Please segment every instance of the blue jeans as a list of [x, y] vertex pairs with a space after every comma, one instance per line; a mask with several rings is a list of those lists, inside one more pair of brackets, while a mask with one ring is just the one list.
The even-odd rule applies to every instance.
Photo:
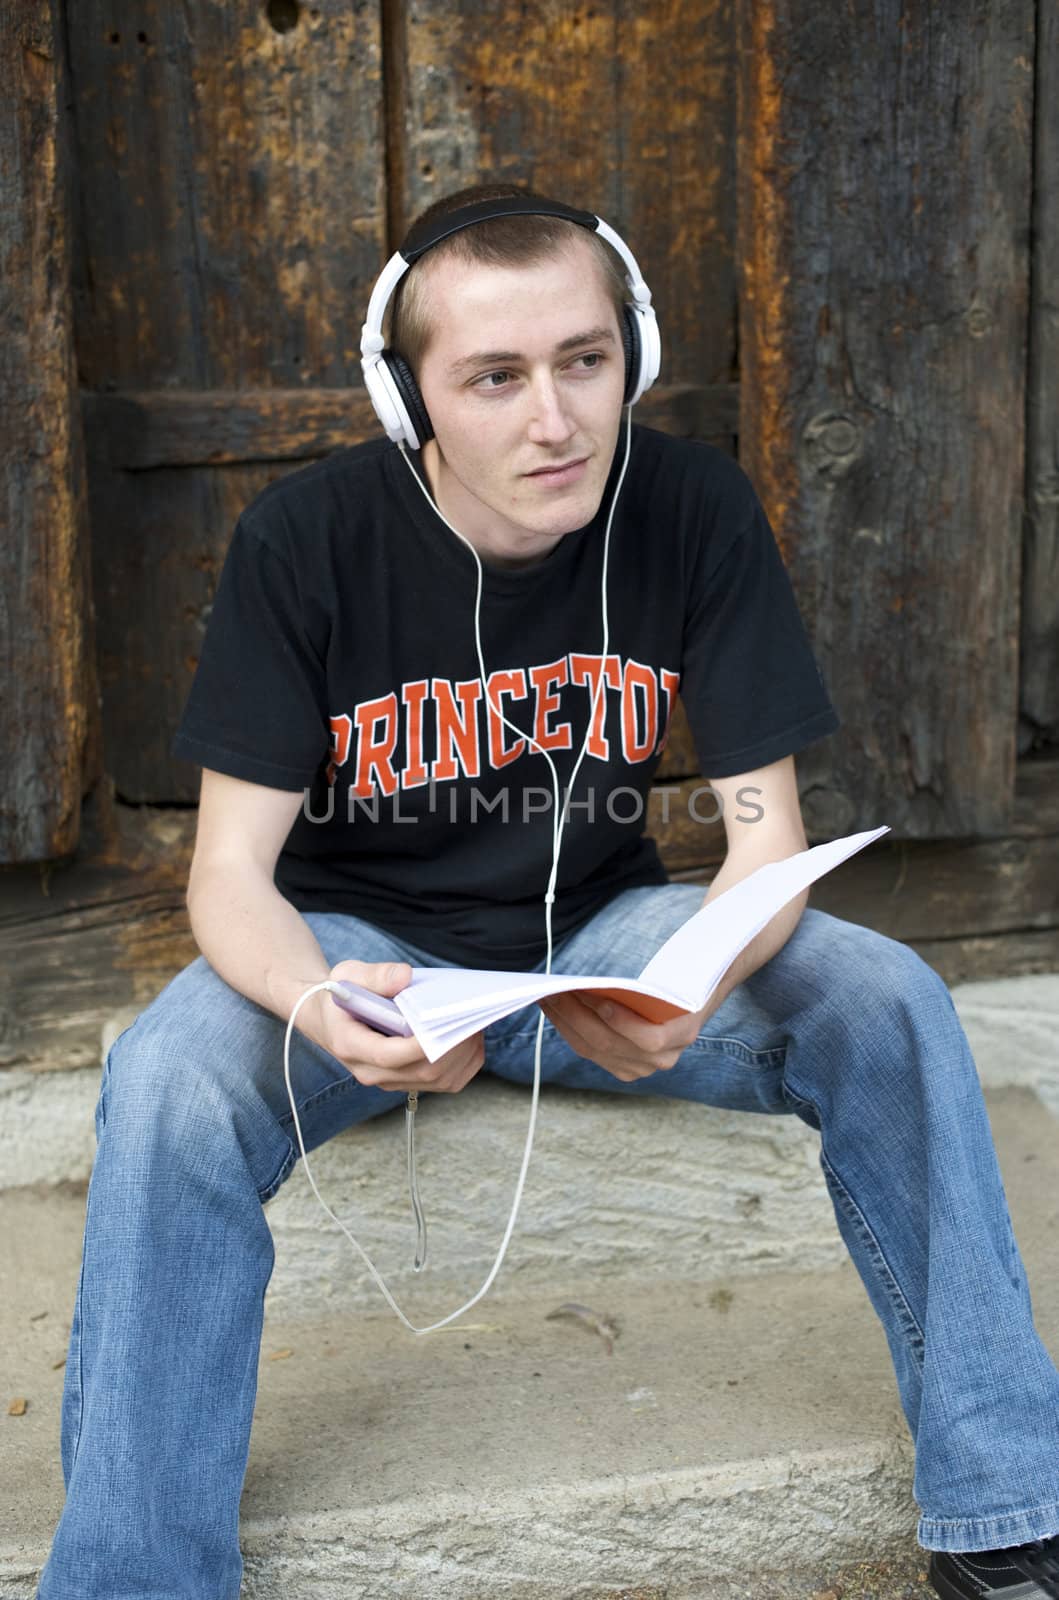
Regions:
[[[726, 998], [673, 1069], [625, 1084], [575, 1054], [546, 1023], [541, 1078], [549, 1083], [639, 1097], [656, 1094], [749, 1111], [796, 1114], [821, 1133], [821, 1162], [840, 1231], [888, 1337], [903, 1409], [914, 1441], [919, 1543], [929, 1549], [962, 1550], [998, 1547], [1059, 1532], [1059, 1376], [1037, 1334], [973, 1058], [944, 984], [911, 950], [871, 931], [809, 908], [783, 949]], [[283, 1079], [283, 1023], [230, 988], [201, 957], [180, 973], [111, 1048], [95, 1117], [98, 1139], [63, 1399], [62, 1457], [68, 1497], [38, 1592], [42, 1600], [118, 1600], [125, 1596], [235, 1600], [241, 1584], [238, 1515], [254, 1403], [264, 1295], [273, 1264], [273, 1243], [262, 1206], [293, 1170], [297, 1147]], [[628, 890], [554, 951], [554, 970], [632, 976], [702, 901], [702, 887], [681, 884]], [[291, 1067], [307, 1149], [404, 1101], [404, 1095], [362, 1086], [328, 1054], [294, 1031]], [[437, 964], [434, 958], [346, 915], [310, 913], [307, 918], [330, 964], [349, 957]], [[517, 1083], [531, 1083], [537, 1008], [526, 1008], [487, 1030], [486, 1070]]]

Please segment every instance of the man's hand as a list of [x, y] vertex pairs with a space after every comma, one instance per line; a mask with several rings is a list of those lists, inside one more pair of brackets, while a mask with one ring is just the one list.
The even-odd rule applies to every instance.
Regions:
[[[778, 912], [735, 958], [701, 1010], [659, 1025], [649, 1023], [631, 1009], [593, 994], [591, 990], [563, 993], [538, 1002], [564, 1039], [584, 1058], [592, 1061], [627, 1083], [671, 1067], [728, 995], [776, 953], [791, 935], [807, 903], [809, 892], [806, 888]], [[792, 755], [764, 767], [732, 777], [710, 779], [710, 786], [722, 799], [728, 849], [726, 859], [710, 884], [704, 903], [710, 903], [766, 862], [782, 860], [807, 848]]]
[[714, 995], [701, 1011], [683, 1015], [661, 1024], [650, 1023], [629, 1008], [609, 999], [598, 998], [590, 991], [560, 993], [537, 1002], [561, 1035], [583, 1058], [593, 1061], [620, 1080], [628, 1083], [674, 1066], [681, 1054], [696, 1038], [702, 1024], [718, 1003]]
[[[359, 1021], [336, 1004], [330, 994], [323, 991], [307, 1002], [302, 1012], [314, 1012], [304, 1031], [342, 1063], [359, 1083], [387, 1090], [459, 1093], [484, 1064], [484, 1036], [481, 1032], [468, 1038], [431, 1064], [416, 1039], [386, 1036]], [[366, 963], [346, 959], [330, 971], [331, 978], [348, 980], [390, 999], [411, 983], [411, 967], [406, 963]]]

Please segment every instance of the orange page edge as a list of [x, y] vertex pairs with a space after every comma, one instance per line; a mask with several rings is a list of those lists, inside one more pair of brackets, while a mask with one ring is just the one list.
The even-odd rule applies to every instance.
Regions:
[[662, 999], [615, 987], [594, 989], [586, 992], [597, 998], [608, 998], [632, 1010], [649, 1022], [660, 1023], [670, 1020], [676, 1017], [689, 1015], [689, 1008], [680, 1006]]

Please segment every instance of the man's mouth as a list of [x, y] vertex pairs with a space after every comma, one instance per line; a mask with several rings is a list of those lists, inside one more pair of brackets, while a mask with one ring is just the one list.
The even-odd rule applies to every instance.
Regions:
[[576, 480], [587, 463], [588, 457], [581, 457], [565, 462], [536, 469], [526, 475], [540, 482], [552, 484], [564, 484]]

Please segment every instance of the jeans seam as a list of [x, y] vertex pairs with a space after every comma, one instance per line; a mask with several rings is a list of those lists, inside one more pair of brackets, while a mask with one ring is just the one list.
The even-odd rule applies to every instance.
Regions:
[[[840, 1203], [849, 1223], [860, 1235], [869, 1259], [898, 1319], [898, 1325], [921, 1372], [924, 1363], [925, 1336], [872, 1228], [849, 1190], [830, 1161], [821, 1144], [820, 1163], [833, 1194]], [[801, 1096], [785, 1083], [785, 1094], [795, 1102], [811, 1109], [821, 1124], [820, 1108], [814, 1102]]]
[[887, 1261], [877, 1238], [857, 1204], [831, 1164], [821, 1151], [821, 1162], [830, 1181], [835, 1186], [849, 1221], [859, 1229], [893, 1307], [897, 1313], [902, 1334], [909, 1340], [912, 1353], [922, 1372], [925, 1347], [925, 1337], [892, 1269]]
[[257, 1190], [259, 1201], [263, 1204], [273, 1197], [292, 1170], [296, 1160], [296, 1155], [293, 1144], [288, 1138], [287, 1145], [287, 1151], [275, 1176], [265, 1187]]
[[941, 1530], [957, 1531], [969, 1526], [988, 1526], [1005, 1523], [1021, 1517], [1034, 1517], [1044, 1513], [1059, 1512], [1059, 1501], [1051, 1501], [1019, 1510], [992, 1515], [958, 1518], [944, 1518], [925, 1516], [921, 1519], [924, 1525]]
[[78, 1414], [70, 1458], [70, 1478], [72, 1478], [78, 1455], [83, 1428], [84, 1400], [84, 1385], [83, 1356], [85, 1333], [84, 1296], [85, 1260], [87, 1252], [89, 1213], [92, 1202], [92, 1190], [90, 1182], [86, 1203], [85, 1230], [84, 1235], [85, 1245], [83, 1249], [77, 1289], [76, 1304], [78, 1333], [76, 1374]]
[[[339, 1093], [347, 1091], [350, 1085], [358, 1082], [351, 1072], [346, 1079], [340, 1079], [315, 1092], [297, 1105], [298, 1115], [302, 1116], [310, 1109]], [[288, 1101], [288, 1109], [282, 1112], [277, 1119], [280, 1126], [286, 1127], [293, 1126], [294, 1120]]]
[[[70, 1473], [71, 1479], [76, 1464], [83, 1429], [84, 1389], [83, 1355], [85, 1334], [84, 1297], [85, 1260], [89, 1233], [89, 1213], [92, 1203], [92, 1185], [90, 1181], [86, 1198], [86, 1204], [82, 1254], [76, 1296], [76, 1310], [78, 1331], [76, 1372], [78, 1415], [70, 1458]], [[105, 1058], [93, 1120], [97, 1147], [106, 1125], [106, 1095], [111, 1067], [112, 1044]]]
[[[755, 1051], [740, 1040], [730, 1036], [721, 1036], [704, 1039], [698, 1038], [685, 1048], [683, 1055], [693, 1051], [706, 1055], [721, 1047], [719, 1053], [737, 1059], [742, 1065], [764, 1069], [782, 1064], [786, 1056], [786, 1046], [775, 1047], [764, 1051]], [[526, 1044], [536, 1039], [537, 1029], [536, 1023], [531, 1030], [508, 1034], [494, 1042], [490, 1041], [492, 1048], [502, 1049], [513, 1046]], [[546, 1022], [545, 1038], [552, 1025]]]
[[687, 1051], [708, 1054], [719, 1045], [721, 1054], [734, 1058], [742, 1064], [754, 1068], [770, 1068], [777, 1065], [782, 1065], [786, 1057], [786, 1045], [764, 1050], [755, 1050], [733, 1036], [716, 1036], [704, 1039], [700, 1036], [687, 1047]]

